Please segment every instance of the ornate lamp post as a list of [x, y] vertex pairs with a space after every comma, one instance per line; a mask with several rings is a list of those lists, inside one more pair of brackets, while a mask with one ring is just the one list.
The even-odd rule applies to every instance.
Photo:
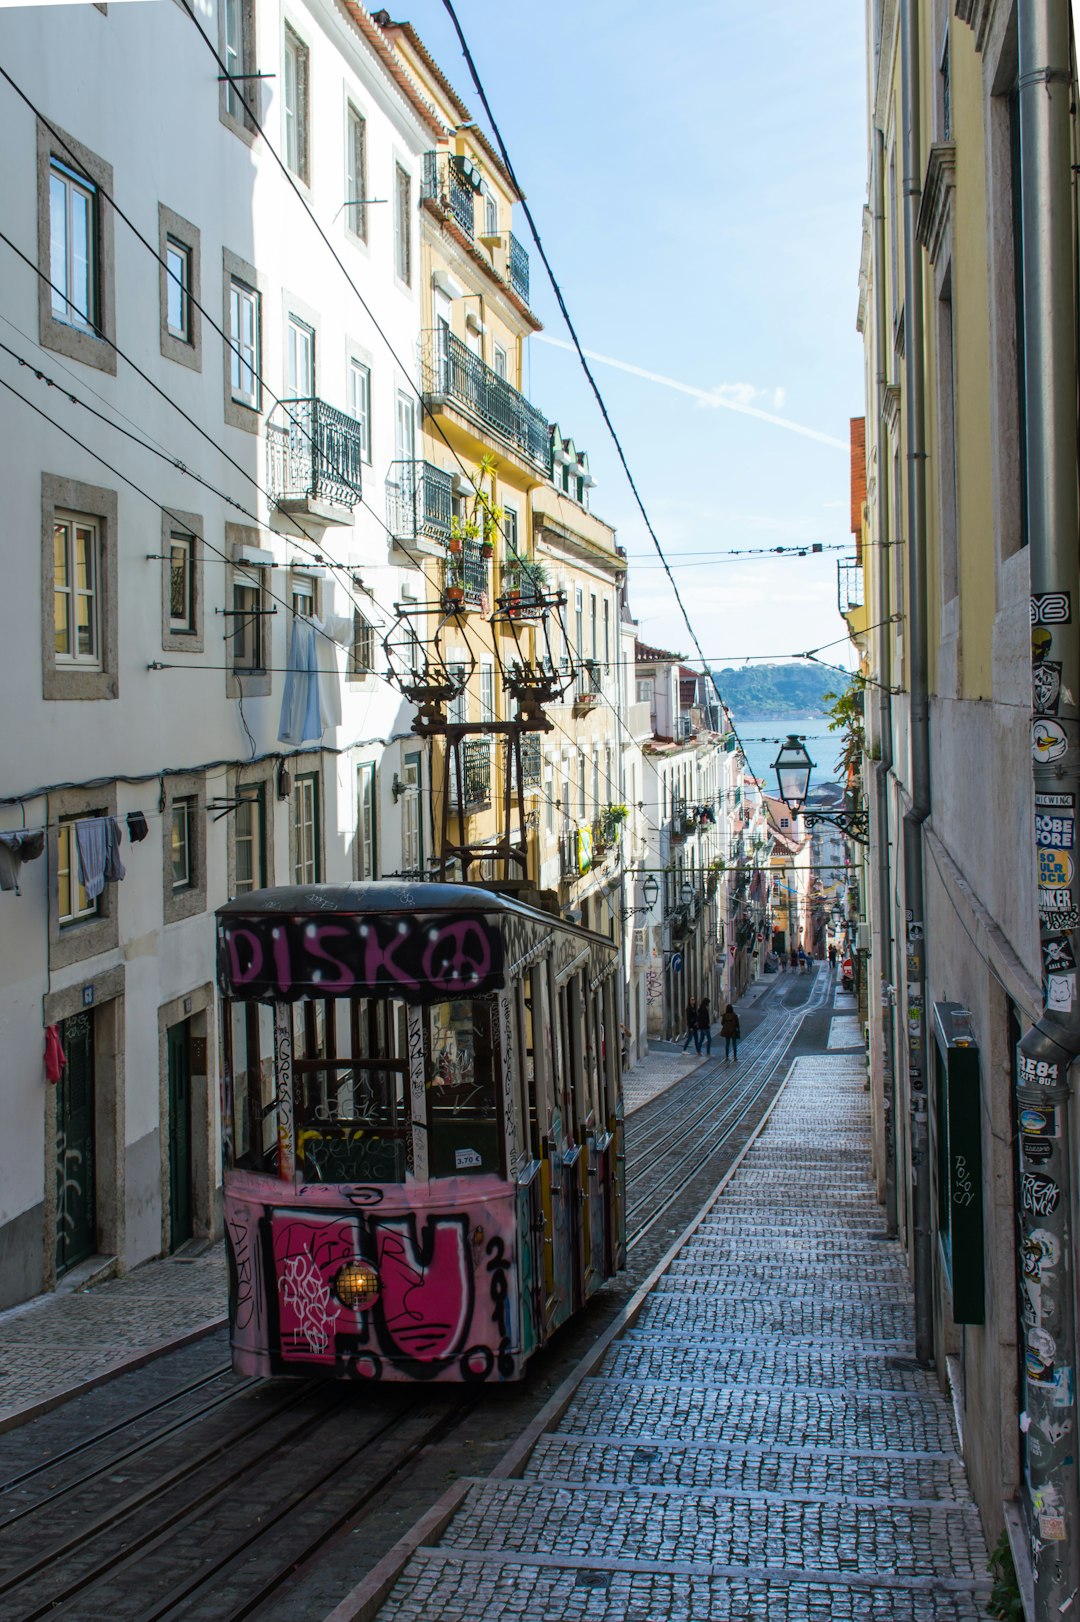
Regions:
[[773, 764], [777, 777], [780, 799], [795, 815], [802, 815], [808, 829], [820, 824], [827, 824], [836, 828], [847, 837], [863, 845], [870, 843], [867, 813], [850, 807], [834, 813], [803, 810], [809, 789], [809, 780], [814, 764], [810, 758], [803, 739], [796, 735], [789, 735]]

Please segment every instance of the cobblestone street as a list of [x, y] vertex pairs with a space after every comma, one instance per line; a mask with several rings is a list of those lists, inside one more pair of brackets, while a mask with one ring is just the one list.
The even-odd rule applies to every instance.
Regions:
[[419, 1546], [378, 1615], [382, 1622], [496, 1622], [513, 1617], [621, 1622], [783, 1622], [818, 1618], [838, 1622], [965, 1622], [985, 1615], [987, 1552], [957, 1449], [951, 1414], [934, 1375], [914, 1363], [911, 1293], [899, 1246], [887, 1237], [871, 1183], [864, 1055], [851, 1047], [851, 1000], [837, 995], [827, 1053], [798, 1059], [759, 1140], [656, 1283], [641, 1310], [535, 1448], [521, 1478], [475, 1482], [438, 1542]]

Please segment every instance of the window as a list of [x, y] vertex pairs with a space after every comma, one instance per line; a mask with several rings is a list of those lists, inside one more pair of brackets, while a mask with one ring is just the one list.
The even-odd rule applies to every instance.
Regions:
[[259, 410], [260, 338], [260, 298], [258, 292], [234, 277], [230, 283], [230, 307], [229, 340], [231, 355], [230, 380], [232, 399]]
[[594, 660], [598, 657], [598, 613], [597, 598], [595, 594], [591, 592], [590, 597], [590, 656]]
[[374, 627], [359, 610], [355, 610], [353, 621], [353, 641], [350, 655], [349, 674], [361, 677], [373, 672], [375, 660], [375, 634]]
[[316, 393], [315, 380], [315, 334], [310, 326], [291, 314], [287, 326], [287, 385], [289, 396], [294, 399], [313, 399]]
[[498, 201], [489, 187], [485, 184], [483, 192], [484, 212], [484, 236], [497, 236], [499, 232]]
[[497, 342], [493, 342], [493, 369], [500, 378], [508, 379], [508, 359], [506, 350]]
[[234, 892], [240, 894], [263, 888], [266, 882], [265, 865], [265, 799], [263, 785], [255, 785], [236, 789], [237, 804], [234, 837]]
[[102, 669], [101, 645], [100, 534], [98, 523], [93, 518], [72, 514], [57, 514], [53, 526], [54, 579], [53, 588], [56, 662], [94, 670]]
[[294, 618], [314, 618], [317, 611], [316, 592], [316, 582], [312, 577], [304, 575], [292, 575], [290, 585], [291, 612]]
[[225, 72], [228, 77], [225, 86], [225, 109], [229, 116], [239, 121], [245, 116], [240, 97], [243, 92], [246, 100], [246, 84], [234, 84], [233, 79], [243, 75], [247, 55], [246, 46], [247, 22], [243, 0], [224, 0], [224, 48]]
[[447, 705], [447, 721], [453, 725], [465, 725], [468, 720], [468, 689], [466, 683], [466, 665], [462, 663], [451, 663], [448, 667], [449, 675], [456, 685], [455, 693]]
[[350, 104], [347, 110], [346, 195], [345, 221], [347, 227], [357, 238], [367, 241], [367, 215], [364, 200], [367, 196], [366, 119]]
[[405, 873], [422, 873], [424, 864], [422, 832], [420, 820], [421, 768], [421, 757], [417, 752], [403, 756], [403, 776], [406, 792], [401, 801], [402, 815], [402, 868]]
[[319, 846], [319, 812], [318, 777], [313, 774], [297, 777], [294, 782], [292, 797], [293, 802], [294, 844], [293, 878], [297, 885], [318, 883], [320, 879]]
[[495, 674], [494, 665], [486, 661], [481, 664], [480, 673], [480, 717], [482, 721], [496, 721]]
[[165, 254], [167, 283], [166, 322], [169, 333], [184, 342], [190, 342], [191, 322], [190, 302], [191, 286], [191, 249], [169, 237], [167, 241]]
[[169, 541], [169, 576], [170, 580], [169, 629], [174, 635], [192, 636], [196, 634], [195, 603], [195, 566], [197, 538], [191, 534], [172, 532]]
[[49, 185], [51, 310], [54, 320], [88, 330], [97, 326], [98, 273], [97, 256], [97, 225], [98, 195], [94, 185], [54, 157], [50, 166]]
[[306, 183], [309, 178], [308, 143], [309, 72], [309, 52], [307, 46], [287, 23], [284, 32], [284, 79], [283, 102], [285, 133], [285, 162], [292, 173]]
[[261, 582], [252, 573], [236, 576], [233, 582], [232, 621], [233, 673], [240, 675], [262, 672], [265, 666], [263, 632], [263, 590]]
[[395, 168], [395, 273], [399, 280], [411, 286], [411, 176], [399, 163]]
[[172, 888], [174, 892], [191, 889], [194, 884], [194, 841], [196, 800], [193, 796], [173, 799], [171, 811], [171, 844]]
[[377, 876], [376, 802], [375, 793], [376, 780], [375, 764], [363, 764], [358, 768], [357, 781], [357, 879], [370, 880]]
[[415, 416], [412, 396], [403, 390], [399, 390], [396, 399], [396, 417], [395, 444], [396, 458], [400, 461], [413, 461], [415, 457]]
[[75, 819], [67, 819], [60, 822], [58, 830], [57, 859], [58, 885], [58, 914], [61, 927], [98, 915], [100, 897], [90, 900], [79, 876]]
[[586, 816], [586, 760], [583, 752], [579, 755], [578, 766], [578, 819], [584, 821]]
[[611, 639], [610, 606], [609, 600], [605, 598], [602, 605], [602, 619], [603, 641], [602, 647], [603, 655], [603, 662], [606, 670], [610, 666], [611, 658]]
[[349, 364], [348, 389], [349, 412], [359, 424], [361, 455], [362, 460], [370, 465], [372, 461], [371, 436], [371, 382], [370, 367], [351, 358]]
[[545, 828], [546, 835], [553, 836], [555, 828], [555, 800], [553, 770], [549, 765], [544, 774]]
[[519, 530], [517, 509], [504, 504], [503, 526], [508, 558], [512, 561], [516, 561], [518, 554], [518, 538]]

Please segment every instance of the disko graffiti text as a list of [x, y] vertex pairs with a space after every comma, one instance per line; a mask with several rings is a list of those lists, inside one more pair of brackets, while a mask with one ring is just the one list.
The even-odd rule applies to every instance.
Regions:
[[304, 997], [391, 996], [418, 1002], [482, 995], [501, 988], [503, 981], [503, 945], [500, 931], [481, 915], [460, 914], [411, 918], [335, 915], [329, 918], [248, 915], [220, 923], [219, 980], [223, 994], [244, 1000], [291, 1001]]

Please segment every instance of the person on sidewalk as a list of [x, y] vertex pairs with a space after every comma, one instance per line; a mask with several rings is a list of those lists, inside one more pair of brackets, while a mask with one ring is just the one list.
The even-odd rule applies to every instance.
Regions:
[[704, 1044], [707, 1056], [711, 1056], [711, 1014], [708, 999], [704, 997], [698, 1005], [697, 1014], [697, 1050], [699, 1054]]
[[698, 1025], [698, 1010], [696, 1000], [692, 995], [687, 1001], [685, 1013], [686, 1023], [686, 1035], [682, 1051], [686, 1053], [692, 1040], [695, 1046], [695, 1050], [700, 1053], [701, 1041]]
[[732, 1053], [736, 1063], [738, 1058], [738, 1041], [741, 1031], [739, 1018], [731, 1003], [728, 1003], [721, 1018], [720, 1030], [725, 1042], [725, 1063]]

